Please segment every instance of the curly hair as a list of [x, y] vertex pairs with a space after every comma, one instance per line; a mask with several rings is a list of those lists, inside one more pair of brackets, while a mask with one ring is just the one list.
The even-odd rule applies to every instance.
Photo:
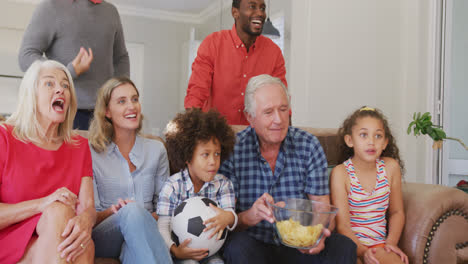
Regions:
[[196, 147], [199, 142], [207, 142], [215, 137], [221, 145], [221, 162], [227, 159], [232, 152], [235, 144], [235, 133], [227, 123], [226, 119], [219, 114], [219, 112], [212, 110], [205, 112], [197, 108], [192, 108], [180, 113], [167, 125], [165, 134], [168, 157], [171, 162], [172, 168], [178, 171], [185, 169], [187, 165], [192, 159]]
[[381, 121], [384, 128], [385, 137], [388, 139], [388, 144], [384, 151], [382, 152], [381, 157], [389, 157], [395, 159], [399, 164], [401, 169], [402, 175], [405, 172], [403, 160], [400, 157], [399, 150], [396, 144], [396, 140], [392, 134], [386, 118], [383, 114], [379, 109], [373, 109], [365, 106], [360, 108], [347, 117], [338, 131], [338, 147], [339, 155], [338, 162], [342, 163], [354, 155], [354, 151], [353, 148], [347, 146], [345, 139], [345, 135], [352, 135], [352, 127], [356, 125], [358, 118], [369, 117], [375, 118]]

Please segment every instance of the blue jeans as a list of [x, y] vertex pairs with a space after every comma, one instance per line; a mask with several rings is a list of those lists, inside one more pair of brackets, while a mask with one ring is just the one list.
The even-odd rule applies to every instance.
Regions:
[[73, 123], [73, 127], [74, 129], [87, 130], [89, 129], [90, 122], [93, 117], [93, 111], [87, 110], [78, 109]]
[[192, 259], [188, 259], [182, 260], [174, 258], [174, 263], [177, 264], [224, 264], [224, 262], [223, 260], [218, 253], [206, 258], [205, 258], [200, 261], [197, 261]]
[[103, 221], [93, 229], [92, 235], [95, 245], [95, 257], [119, 258], [123, 264], [136, 263], [159, 263], [163, 264], [172, 263], [168, 248], [159, 232], [156, 220], [153, 217], [146, 209], [136, 203], [129, 203], [120, 209], [117, 213], [110, 216]]
[[356, 246], [354, 242], [345, 236], [333, 232], [325, 241], [325, 249], [316, 255], [303, 254], [296, 249], [287, 247], [282, 245], [278, 245], [268, 244], [253, 238], [245, 232], [232, 232], [225, 243], [224, 256], [226, 263], [239, 263], [246, 264], [251, 263], [260, 264], [283, 263], [333, 264], [337, 263], [341, 264], [356, 263]]

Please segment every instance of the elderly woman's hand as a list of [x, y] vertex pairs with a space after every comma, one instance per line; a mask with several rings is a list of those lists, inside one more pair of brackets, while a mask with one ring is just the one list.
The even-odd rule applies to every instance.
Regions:
[[70, 219], [62, 234], [65, 239], [58, 247], [58, 252], [59, 250], [61, 258], [66, 258], [67, 262], [74, 261], [76, 257], [83, 253], [91, 240], [92, 228], [94, 224], [92, 220], [85, 214], [81, 214]]
[[76, 195], [68, 189], [65, 187], [63, 187], [58, 189], [53, 193], [41, 199], [41, 201], [39, 211], [43, 212], [48, 206], [57, 201], [69, 206], [74, 210], [76, 209], [77, 199], [77, 195]]

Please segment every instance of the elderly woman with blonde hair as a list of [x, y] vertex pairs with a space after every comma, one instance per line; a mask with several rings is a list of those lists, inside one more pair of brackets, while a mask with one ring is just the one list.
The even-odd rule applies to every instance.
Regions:
[[55, 61], [47, 60], [34, 62], [25, 74], [20, 86], [17, 110], [0, 126], [0, 257], [1, 263], [63, 263], [67, 262], [82, 263], [93, 263], [94, 255], [94, 244], [91, 238], [91, 232], [95, 219], [92, 179], [92, 164], [88, 141], [72, 132], [72, 126], [77, 107], [76, 96], [71, 76], [66, 67]]
[[124, 263], [172, 263], [171, 257], [158, 228], [155, 211], [160, 191], [165, 181], [169, 176], [169, 169], [168, 160], [165, 148], [161, 142], [140, 137], [140, 131], [142, 127], [142, 117], [139, 93], [133, 82], [125, 77], [109, 79], [99, 90], [94, 115], [90, 127], [89, 139], [93, 161], [95, 205], [97, 212], [97, 224], [92, 234], [96, 249], [96, 257], [119, 258]]

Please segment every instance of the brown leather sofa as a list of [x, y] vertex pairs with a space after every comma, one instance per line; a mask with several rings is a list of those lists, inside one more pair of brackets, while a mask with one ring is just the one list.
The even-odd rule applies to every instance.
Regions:
[[[468, 263], [468, 195], [460, 190], [443, 186], [428, 184], [403, 182], [403, 196], [406, 218], [405, 226], [398, 246], [407, 254], [411, 263], [428, 263], [439, 264]], [[321, 143], [330, 165], [337, 165], [336, 135], [337, 129], [317, 129], [306, 127], [301, 128], [317, 136]], [[99, 259], [95, 263], [116, 263], [111, 260], [107, 259]], [[236, 132], [242, 130], [246, 126], [232, 126]], [[86, 136], [86, 133], [79, 133]]]

